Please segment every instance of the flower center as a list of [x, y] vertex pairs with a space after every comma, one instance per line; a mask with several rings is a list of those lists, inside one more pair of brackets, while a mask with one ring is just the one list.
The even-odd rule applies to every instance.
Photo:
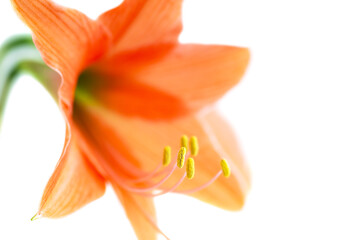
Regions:
[[[171, 192], [189, 194], [199, 191], [214, 183], [222, 174], [225, 178], [230, 176], [230, 167], [225, 159], [219, 159], [219, 171], [211, 178], [201, 185], [186, 189], [176, 189], [185, 181], [196, 178], [196, 158], [200, 151], [197, 137], [193, 136], [189, 138], [184, 134], [180, 140], [180, 147], [177, 153], [177, 159], [172, 159], [171, 146], [165, 146], [163, 152], [163, 158], [153, 170], [145, 172], [141, 169], [128, 165], [126, 161], [120, 161], [116, 163], [119, 163], [126, 174], [121, 174], [110, 166], [104, 165], [106, 173], [122, 188], [130, 192], [149, 197], [156, 197]], [[90, 105], [93, 109], [97, 103], [93, 95], [89, 94], [89, 88], [83, 81], [89, 81], [90, 78], [85, 74], [80, 77], [76, 93], [76, 103]], [[114, 149], [110, 149], [108, 145], [96, 142], [110, 152], [109, 153], [110, 158]], [[93, 137], [95, 142], [99, 138]], [[90, 127], [88, 132], [92, 132]], [[86, 124], [86, 120], [82, 123]], [[91, 86], [94, 86], [92, 81]], [[81, 117], [81, 111], [79, 115]]]

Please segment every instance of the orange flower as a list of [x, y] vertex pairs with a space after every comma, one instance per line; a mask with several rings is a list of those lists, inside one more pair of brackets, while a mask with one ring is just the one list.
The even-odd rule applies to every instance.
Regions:
[[[15, 10], [33, 32], [33, 39], [45, 62], [61, 75], [61, 85], [58, 91], [58, 102], [67, 122], [67, 131], [64, 150], [55, 170], [45, 189], [37, 216], [55, 218], [67, 215], [103, 195], [106, 183], [110, 183], [115, 190], [139, 239], [155, 239], [158, 229], [155, 222], [154, 196], [168, 192], [186, 193], [201, 200], [228, 210], [239, 210], [242, 206], [249, 187], [249, 174], [231, 129], [213, 108], [203, 108], [211, 105], [237, 83], [245, 71], [249, 58], [248, 49], [216, 45], [180, 44], [177, 39], [182, 29], [181, 16], [182, 0], [126, 0], [119, 6], [102, 14], [95, 22], [76, 10], [65, 8], [47, 0], [11, 0]], [[188, 160], [187, 172], [176, 168], [176, 163], [167, 163], [171, 159], [176, 159], [177, 151], [169, 152], [170, 148], [165, 146], [177, 147], [182, 135], [197, 136], [198, 146], [195, 138], [191, 140], [191, 153], [180, 157], [180, 161], [192, 154], [193, 160]], [[229, 178], [221, 177], [220, 159], [226, 157], [232, 169], [232, 174]], [[223, 171], [229, 170], [222, 160]], [[182, 146], [188, 148], [185, 137]], [[163, 153], [166, 163], [162, 166]], [[185, 179], [186, 173], [192, 180]]]

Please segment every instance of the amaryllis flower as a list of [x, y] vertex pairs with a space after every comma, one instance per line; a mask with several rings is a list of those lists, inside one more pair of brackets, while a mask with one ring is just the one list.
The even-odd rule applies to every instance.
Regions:
[[[67, 125], [66, 137], [63, 152], [53, 174], [46, 187], [36, 216], [55, 218], [67, 215], [103, 195], [107, 182], [113, 187], [129, 218], [139, 239], [155, 239], [158, 232], [153, 201], [154, 197], [170, 192], [183, 193], [227, 210], [237, 210], [242, 207], [249, 187], [249, 174], [231, 129], [213, 107], [214, 103], [239, 81], [245, 70], [249, 59], [249, 51], [245, 48], [217, 45], [179, 44], [178, 37], [182, 29], [181, 16], [182, 0], [126, 0], [119, 6], [102, 14], [97, 20], [92, 20], [78, 11], [66, 8], [46, 0], [12, 0], [13, 7], [24, 22], [31, 28], [35, 44], [46, 64], [60, 74], [61, 78], [49, 78], [55, 96], [64, 115]], [[188, 144], [187, 136], [191, 137]]]

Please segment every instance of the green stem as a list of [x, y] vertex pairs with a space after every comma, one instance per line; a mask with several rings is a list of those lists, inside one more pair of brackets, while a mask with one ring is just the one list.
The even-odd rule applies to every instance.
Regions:
[[60, 76], [46, 65], [42, 59], [32, 40], [31, 36], [26, 35], [22, 35], [11, 38], [0, 47], [0, 128], [7, 99], [11, 88], [14, 82], [20, 74], [26, 73], [31, 75], [40, 82], [56, 101], [57, 99], [57, 90], [60, 84]]

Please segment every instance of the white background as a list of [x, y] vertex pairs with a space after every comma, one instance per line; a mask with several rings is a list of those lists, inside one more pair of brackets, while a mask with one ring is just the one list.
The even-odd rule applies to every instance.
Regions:
[[[168, 195], [158, 198], [157, 203], [159, 225], [171, 239], [228, 239], [360, 239], [360, 116], [359, 112], [360, 102], [360, 7], [356, 1], [284, 0], [263, 1], [249, 0], [185, 0], [184, 11], [185, 29], [181, 37], [183, 42], [217, 43], [250, 47], [252, 55], [251, 64], [242, 82], [220, 101], [219, 106], [236, 130], [251, 168], [253, 177], [252, 189], [243, 210], [235, 213], [222, 211], [187, 197]], [[10, 97], [0, 139], [0, 239], [136, 239], [113, 192], [109, 189], [104, 197], [68, 217], [57, 220], [42, 219], [34, 222], [28, 221], [36, 211], [45, 185], [59, 157], [64, 139], [64, 122], [55, 104], [38, 83], [25, 76], [15, 86]], [[15, 33], [28, 32], [27, 28], [18, 20], [7, 0], [0, 3], [1, 28], [0, 41]], [[118, 4], [116, 0], [86, 1], [57, 0], [61, 4], [79, 9], [94, 18], [103, 11]]]

